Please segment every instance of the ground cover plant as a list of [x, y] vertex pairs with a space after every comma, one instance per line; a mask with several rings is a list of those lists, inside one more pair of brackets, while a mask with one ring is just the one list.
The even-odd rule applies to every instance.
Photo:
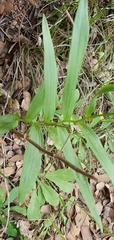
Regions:
[[[109, 177], [112, 183], [114, 183], [114, 163], [109, 153], [107, 151], [109, 143], [113, 152], [113, 140], [109, 137], [109, 142], [103, 146], [102, 142], [99, 138], [99, 127], [104, 132], [107, 127], [109, 127], [109, 135], [112, 133], [113, 115], [114, 99], [113, 95], [114, 87], [113, 80], [109, 82], [107, 81], [98, 85], [92, 95], [88, 97], [87, 104], [83, 104], [85, 96], [81, 100], [79, 90], [80, 82], [78, 79], [85, 54], [89, 38], [89, 25], [88, 1], [80, 0], [73, 25], [67, 71], [65, 79], [64, 88], [61, 94], [59, 94], [58, 85], [58, 69], [53, 45], [48, 24], [45, 15], [43, 15], [42, 25], [42, 29], [44, 52], [44, 80], [36, 92], [24, 117], [17, 113], [0, 116], [0, 134], [2, 135], [10, 131], [19, 139], [27, 142], [24, 157], [23, 165], [19, 185], [15, 187], [1, 170], [1, 175], [11, 184], [13, 188], [10, 192], [8, 201], [13, 202], [18, 197], [18, 202], [15, 206], [7, 207], [8, 202], [4, 197], [2, 187], [1, 190], [1, 223], [7, 226], [6, 232], [8, 236], [15, 237], [20, 234], [14, 223], [7, 222], [7, 214], [9, 209], [25, 216], [31, 221], [43, 218], [41, 209], [45, 203], [49, 203], [54, 208], [61, 204], [61, 213], [64, 223], [66, 223], [66, 218], [64, 214], [65, 209], [70, 205], [75, 204], [75, 198], [65, 199], [65, 193], [69, 194], [73, 191], [73, 187], [76, 181], [78, 185], [84, 200], [88, 208], [86, 208], [86, 214], [97, 223], [99, 228], [103, 233], [103, 225], [94, 201], [88, 178], [96, 182], [98, 176], [94, 175], [94, 164], [92, 167], [88, 162], [84, 162], [86, 154], [94, 155]], [[46, 235], [50, 235], [49, 229], [52, 224], [62, 239], [67, 239], [55, 223], [55, 220], [58, 215], [58, 213], [45, 220], [45, 227], [41, 239], [45, 239]], [[97, 109], [101, 98], [106, 94], [111, 101], [110, 111], [105, 113]], [[18, 127], [20, 122], [26, 124], [26, 131], [24, 135], [20, 132]], [[59, 170], [55, 167], [56, 161], [63, 166]], [[83, 105], [82, 111], [78, 114], [81, 105]], [[52, 149], [50, 143], [48, 145], [47, 139], [52, 142]], [[74, 145], [77, 145], [77, 150], [74, 149]], [[89, 169], [87, 173], [83, 168]], [[94, 67], [99, 63], [96, 62]], [[103, 55], [102, 51], [99, 52]]]

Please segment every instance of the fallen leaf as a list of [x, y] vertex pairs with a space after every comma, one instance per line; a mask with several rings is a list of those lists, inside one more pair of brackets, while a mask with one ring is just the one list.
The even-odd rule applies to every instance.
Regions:
[[98, 61], [96, 58], [92, 58], [90, 62], [90, 67], [91, 67], [93, 71], [97, 71], [99, 66]]
[[31, 99], [31, 96], [29, 92], [25, 91], [23, 93], [24, 100], [23, 98], [21, 105], [22, 109], [27, 111], [29, 107]]
[[80, 208], [80, 212], [78, 212], [75, 218], [76, 225], [77, 227], [81, 227], [83, 225], [89, 225], [89, 221], [90, 219], [86, 212], [85, 212], [81, 209]]
[[11, 1], [7, 0], [2, 0], [4, 1], [0, 2], [0, 14], [3, 14], [5, 12], [6, 13], [11, 12], [13, 8], [13, 3], [12, 5]]
[[81, 227], [81, 232], [83, 240], [92, 240], [93, 239], [90, 231], [89, 227], [85, 225], [84, 225], [82, 226]]
[[63, 240], [63, 236], [62, 238], [59, 234], [55, 236], [55, 240]]
[[14, 174], [15, 172], [15, 167], [13, 166], [9, 167], [7, 167], [3, 169], [1, 169], [1, 173], [2, 173], [7, 177], [8, 177]]
[[16, 155], [15, 155], [8, 160], [10, 162], [16, 162], [20, 160], [23, 160], [23, 155], [22, 154], [18, 154]]
[[29, 230], [30, 226], [30, 222], [28, 221], [19, 220], [18, 223], [19, 221], [20, 231], [23, 236], [28, 238], [29, 239], [33, 239], [33, 236], [34, 230]]
[[99, 214], [100, 216], [103, 209], [103, 206], [100, 200], [98, 203], [97, 201], [96, 207]]
[[41, 213], [46, 214], [50, 214], [52, 211], [51, 207], [48, 203], [47, 205], [43, 205], [40, 209]]
[[112, 222], [113, 220], [114, 222], [114, 209], [110, 207], [105, 207], [104, 214], [103, 212], [103, 217], [107, 219], [108, 218], [110, 218]]
[[96, 185], [96, 189], [99, 191], [103, 189], [105, 184], [103, 183], [105, 182], [100, 182]]
[[80, 228], [78, 228], [73, 222], [71, 225], [71, 228], [67, 235], [67, 239], [70, 240], [75, 240], [77, 235], [78, 237], [80, 232]]

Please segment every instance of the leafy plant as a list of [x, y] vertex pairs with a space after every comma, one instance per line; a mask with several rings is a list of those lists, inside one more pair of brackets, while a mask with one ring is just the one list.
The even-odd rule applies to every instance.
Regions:
[[[93, 98], [85, 110], [85, 115], [79, 116], [74, 114], [74, 109], [76, 113], [76, 106], [79, 96], [79, 92], [76, 88], [78, 77], [81, 67], [88, 42], [89, 34], [88, 5], [88, 1], [80, 0], [74, 23], [69, 57], [67, 74], [64, 86], [63, 94], [59, 100], [57, 93], [58, 78], [56, 62], [54, 50], [48, 26], [45, 16], [44, 15], [42, 25], [44, 48], [44, 83], [39, 88], [31, 103], [24, 119], [17, 114], [1, 116], [0, 119], [0, 134], [3, 134], [13, 129], [17, 126], [19, 121], [25, 122], [31, 125], [25, 138], [21, 133], [14, 130], [19, 138], [24, 138], [28, 141], [25, 152], [23, 166], [18, 193], [19, 203], [23, 204], [32, 189], [32, 196], [27, 211], [27, 215], [30, 220], [41, 217], [40, 207], [44, 204], [45, 201], [54, 206], [59, 205], [60, 197], [56, 190], [49, 184], [52, 182], [63, 191], [68, 192], [72, 192], [73, 180], [77, 182], [84, 199], [93, 217], [102, 231], [102, 226], [100, 218], [96, 209], [93, 197], [88, 182], [87, 176], [92, 178], [92, 176], [83, 171], [80, 159], [74, 150], [69, 135], [74, 125], [78, 125], [81, 131], [78, 135], [79, 138], [83, 138], [87, 142], [88, 148], [90, 148], [109, 176], [112, 182], [114, 183], [114, 163], [103, 147], [97, 135], [92, 128], [90, 124], [84, 121], [90, 118], [93, 119], [99, 118], [100, 122], [100, 115], [93, 115], [96, 105], [97, 96], [114, 90], [114, 84], [107, 85], [100, 89]], [[72, 169], [62, 169], [52, 172], [45, 169], [44, 173], [40, 174], [42, 155], [47, 154], [52, 157], [67, 164]], [[53, 139], [57, 152], [50, 152], [44, 148], [44, 128], [45, 130], [45, 134], [49, 136]], [[61, 104], [63, 109], [59, 110], [57, 108]], [[64, 159], [59, 152], [59, 151], [63, 153]], [[109, 114], [107, 114], [108, 119]]]
[[[4, 191], [3, 193], [3, 189], [0, 185], [0, 221], [4, 227], [7, 226], [6, 231], [7, 236], [14, 237], [18, 236], [20, 235], [19, 230], [16, 225], [16, 224], [12, 222], [8, 222], [7, 224], [8, 213], [7, 215], [8, 209], [7, 204], [8, 206], [8, 201], [12, 201], [11, 202], [18, 196], [18, 189], [19, 188], [15, 187], [10, 191], [9, 200], [5, 200]], [[25, 217], [26, 215], [26, 209], [22, 207], [18, 206], [16, 206], [12, 207], [14, 206], [10, 207], [10, 211], [15, 211], [24, 215]]]

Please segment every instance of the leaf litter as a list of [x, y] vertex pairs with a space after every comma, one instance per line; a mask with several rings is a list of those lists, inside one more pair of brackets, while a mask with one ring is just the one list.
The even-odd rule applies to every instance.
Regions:
[[[38, 51], [32, 49], [40, 47], [43, 41], [40, 36], [41, 30], [41, 20], [43, 13], [48, 17], [49, 23], [53, 25], [59, 16], [59, 14], [54, 16], [51, 15], [55, 10], [60, 8], [62, 1], [51, 2], [35, 0], [21, 0], [11, 1], [5, 0], [0, 2], [0, 84], [0, 88], [2, 93], [0, 96], [0, 115], [6, 113], [10, 114], [16, 112], [24, 116], [29, 106], [32, 97], [43, 80], [41, 68], [42, 64], [43, 56], [38, 54]], [[95, 174], [98, 179], [98, 183], [96, 183], [92, 180], [90, 180], [90, 186], [92, 190], [98, 211], [104, 226], [108, 231], [101, 233], [98, 227], [88, 214], [88, 210], [80, 193], [78, 186], [74, 182], [73, 192], [67, 195], [60, 191], [60, 194], [64, 195], [66, 205], [68, 199], [73, 196], [74, 201], [64, 209], [61, 203], [57, 208], [45, 203], [41, 208], [42, 216], [39, 220], [32, 222], [22, 215], [14, 211], [11, 211], [10, 219], [15, 221], [22, 235], [29, 239], [54, 239], [58, 240], [62, 239], [71, 240], [80, 239], [84, 240], [99, 239], [113, 240], [114, 236], [111, 237], [108, 230], [112, 233], [114, 233], [114, 188], [110, 182], [108, 176], [103, 172], [99, 173], [97, 170]], [[0, 138], [0, 151], [1, 175], [0, 180], [5, 196], [7, 195], [6, 186], [2, 175], [4, 175], [9, 178], [12, 183], [18, 184], [21, 173], [23, 162], [23, 157], [26, 146], [26, 142], [17, 139], [14, 134], [9, 133]], [[105, 62], [105, 66], [103, 66], [97, 51], [94, 46], [97, 41], [100, 41], [99, 23], [96, 19], [95, 25], [92, 29], [93, 32], [90, 35], [90, 44], [88, 47], [83, 65], [83, 69], [89, 72], [90, 81], [87, 79], [83, 78], [82, 73], [80, 74], [79, 78], [83, 83], [82, 89], [88, 88], [89, 91], [100, 82], [104, 81], [107, 77], [111, 82], [114, 77], [110, 74], [114, 68], [113, 62], [108, 63], [108, 61]], [[63, 90], [65, 76], [67, 69], [67, 61], [64, 59], [68, 56], [67, 48], [65, 53], [64, 48], [61, 53], [61, 57], [57, 58], [59, 73], [59, 78], [58, 95], [60, 95]], [[46, 221], [52, 221], [51, 216], [57, 216], [54, 219], [54, 223], [49, 224], [48, 230], [44, 237], [42, 234], [46, 227]], [[65, 21], [61, 23], [60, 29], [66, 36], [65, 25], [68, 20], [65, 16]], [[19, 129], [24, 133], [26, 132], [27, 128], [26, 124], [20, 123]], [[98, 4], [101, 9], [107, 4], [100, 0]], [[107, 11], [106, 21], [112, 21], [112, 15], [110, 16]], [[61, 34], [57, 44], [60, 42], [64, 41], [63, 34]], [[109, 34], [113, 31], [110, 25], [110, 33], [108, 27], [105, 34]], [[56, 43], [58, 33], [55, 32], [53, 39]], [[48, 137], [48, 144], [53, 147], [53, 142], [49, 143], [50, 139]], [[8, 191], [11, 191], [11, 186], [8, 182]], [[98, 9], [93, 8], [93, 16]], [[89, 8], [93, 7], [91, 0], [90, 2]], [[28, 52], [33, 50], [34, 56]], [[6, 3], [9, 4], [9, 9], [6, 8]], [[28, 199], [28, 205], [30, 202], [30, 195]], [[73, 28], [70, 22], [70, 30]], [[111, 47], [111, 39], [109, 44]], [[101, 49], [101, 53], [103, 53], [103, 49]], [[39, 60], [40, 66], [37, 63]], [[54, 167], [56, 169], [56, 163]], [[15, 200], [13, 204], [15, 205]]]

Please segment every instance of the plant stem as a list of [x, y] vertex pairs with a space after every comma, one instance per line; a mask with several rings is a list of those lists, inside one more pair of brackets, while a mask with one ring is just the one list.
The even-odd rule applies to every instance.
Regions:
[[46, 154], [49, 156], [53, 157], [62, 162], [71, 168], [75, 171], [83, 175], [96, 181], [97, 181], [97, 178], [91, 174], [89, 173], [87, 173], [81, 169], [77, 167], [62, 157], [57, 153], [60, 151], [58, 151], [55, 153], [50, 152], [43, 148], [38, 144], [29, 138], [29, 136], [26, 136], [15, 130], [12, 130], [12, 132], [16, 134], [18, 138], [22, 138], [25, 139], [39, 150], [41, 153]]

